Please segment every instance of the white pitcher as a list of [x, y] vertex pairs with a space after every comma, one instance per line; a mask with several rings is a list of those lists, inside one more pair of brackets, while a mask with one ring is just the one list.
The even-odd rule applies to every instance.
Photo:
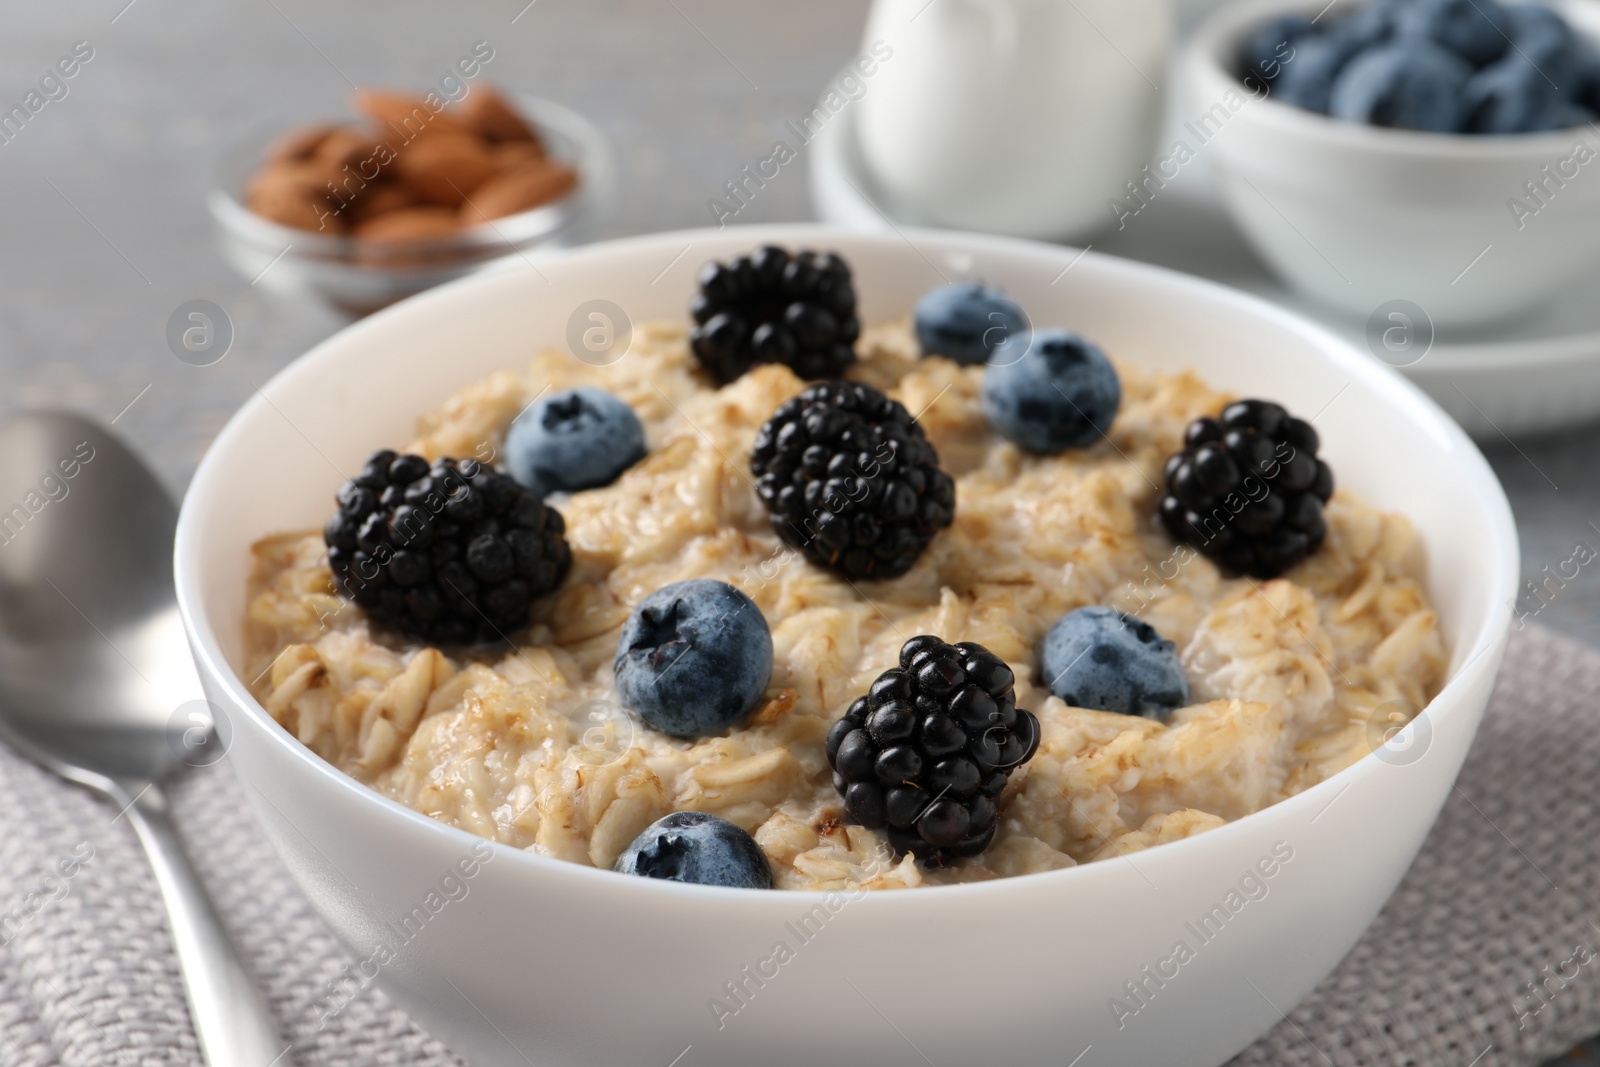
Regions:
[[1040, 238], [1083, 238], [1115, 221], [1110, 205], [1150, 160], [1160, 120], [1172, 19], [1169, 0], [875, 0], [865, 34], [865, 48], [884, 41], [893, 51], [858, 104], [857, 131], [861, 158], [886, 193], [936, 225]]

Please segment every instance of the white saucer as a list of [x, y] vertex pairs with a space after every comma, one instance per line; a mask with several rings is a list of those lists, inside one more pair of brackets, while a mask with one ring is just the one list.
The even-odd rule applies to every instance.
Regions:
[[[1411, 343], [1397, 352], [1386, 349], [1381, 340], [1391, 321], [1379, 323], [1369, 344], [1368, 327], [1286, 288], [1249, 250], [1214, 195], [1202, 154], [1161, 195], [1119, 230], [1096, 237], [1089, 245], [1094, 250], [1182, 270], [1252, 292], [1311, 318], [1396, 367], [1428, 393], [1472, 435], [1485, 439], [1549, 431], [1600, 418], [1600, 303], [1584, 285], [1556, 298], [1551, 304], [1516, 321], [1466, 333], [1429, 337], [1431, 326], [1412, 323]], [[808, 147], [813, 204], [819, 220], [866, 230], [893, 230], [901, 226], [935, 226], [939, 223], [893, 202], [866, 173], [856, 146], [852, 108], [846, 107], [822, 128]], [[1004, 153], [994, 153], [995, 166], [1004, 166]]]

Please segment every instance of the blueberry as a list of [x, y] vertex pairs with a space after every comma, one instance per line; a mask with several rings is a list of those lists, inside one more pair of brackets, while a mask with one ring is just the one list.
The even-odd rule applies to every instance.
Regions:
[[733, 586], [714, 580], [696, 579], [667, 585], [643, 599], [623, 627], [614, 664], [616, 690], [622, 702], [653, 727], [677, 738], [695, 738], [719, 733], [760, 705], [773, 670], [773, 644], [767, 623], [753, 601]]
[[639, 419], [625, 402], [608, 392], [589, 386], [545, 396], [529, 405], [513, 421], [505, 439], [507, 470], [518, 483], [541, 497], [557, 491], [575, 491], [606, 486], [646, 454], [645, 438]]
[[1445, 133], [1458, 132], [1463, 120], [1462, 92], [1473, 72], [1465, 61], [1447, 50], [1423, 40], [1399, 41], [1366, 51], [1349, 64], [1334, 84], [1329, 113], [1338, 118], [1377, 126]]
[[1481, 67], [1505, 55], [1510, 40], [1511, 18], [1505, 7], [1495, 0], [1415, 0], [1398, 11], [1397, 30], [1402, 37], [1430, 41], [1452, 52], [1475, 67]]
[[1378, 2], [1330, 20], [1323, 35], [1342, 43], [1355, 52], [1387, 42], [1395, 33], [1398, 13], [1413, 0], [1380, 0]]
[[1295, 44], [1293, 58], [1282, 64], [1280, 76], [1273, 87], [1280, 102], [1318, 113], [1328, 113], [1333, 83], [1357, 49], [1350, 42], [1331, 36], [1305, 38]]
[[1071, 332], [1051, 329], [1011, 336], [995, 350], [983, 377], [982, 406], [989, 423], [1004, 436], [1031, 451], [1048, 454], [1089, 445], [1109, 431], [1121, 401], [1121, 382], [1107, 357], [1096, 345]]
[[1135, 715], [1165, 721], [1172, 711], [1190, 703], [1190, 689], [1172, 642], [1163, 639], [1149, 624], [1105, 607], [1089, 606], [1065, 614], [1048, 632], [1041, 646], [1041, 670], [1050, 692], [1071, 706]]
[[1472, 75], [1463, 91], [1463, 128], [1469, 133], [1502, 135], [1528, 132], [1538, 128], [1543, 118], [1560, 99], [1551, 89], [1544, 76], [1531, 64], [1516, 59], [1491, 65]]
[[672, 881], [733, 888], [770, 889], [773, 881], [767, 857], [748, 833], [724, 819], [701, 812], [683, 811], [674, 813], [652, 824], [629, 845], [613, 865], [616, 872]]
[[1579, 38], [1559, 14], [1547, 7], [1532, 3], [1519, 3], [1508, 9], [1509, 33], [1512, 45], [1502, 62], [1530, 64], [1543, 75], [1550, 92], [1571, 98], [1580, 90], [1584, 71], [1589, 58]]
[[1589, 58], [1583, 64], [1577, 80], [1577, 91], [1575, 103], [1600, 116], [1600, 60]]
[[1320, 113], [1328, 113], [1333, 84], [1349, 62], [1361, 51], [1385, 42], [1392, 33], [1396, 0], [1381, 0], [1377, 4], [1333, 21], [1322, 33], [1298, 38], [1292, 44], [1293, 52], [1282, 61], [1280, 76], [1273, 88], [1281, 102]]
[[1344, 38], [1359, 48], [1369, 47], [1386, 41], [1395, 33], [1399, 14], [1411, 4], [1414, 0], [1379, 0], [1369, 6], [1337, 18], [1330, 23], [1328, 33]]
[[1588, 121], [1582, 113], [1571, 109], [1573, 100], [1591, 112], [1598, 101], [1587, 100], [1593, 62], [1569, 26], [1558, 14], [1545, 7], [1530, 3], [1514, 5], [1506, 9], [1511, 45], [1503, 57], [1475, 73], [1465, 89], [1465, 127], [1469, 133], [1514, 134], [1558, 129]]
[[998, 290], [971, 283], [955, 283], [936, 288], [925, 294], [917, 304], [914, 319], [916, 337], [924, 355], [940, 355], [966, 365], [983, 364], [996, 347], [1008, 337], [1029, 330], [1028, 320], [1021, 307]]
[[1302, 15], [1284, 15], [1274, 19], [1250, 37], [1245, 47], [1243, 60], [1245, 72], [1268, 82], [1275, 80], [1293, 54], [1296, 41], [1315, 34], [1317, 27], [1312, 20]]

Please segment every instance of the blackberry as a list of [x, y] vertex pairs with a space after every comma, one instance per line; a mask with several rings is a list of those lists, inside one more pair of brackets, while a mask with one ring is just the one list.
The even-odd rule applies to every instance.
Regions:
[[778, 408], [756, 436], [751, 460], [757, 491], [769, 511], [771, 525], [780, 538], [817, 565], [833, 569], [851, 578], [894, 578], [906, 573], [940, 530], [952, 525], [955, 494], [953, 479], [938, 467], [938, 455], [915, 420], [903, 406], [865, 384], [836, 381], [815, 384]]
[[1308, 422], [1289, 415], [1279, 404], [1251, 398], [1228, 405], [1219, 418], [1202, 417], [1186, 428], [1184, 449], [1167, 460], [1159, 515], [1170, 535], [1234, 572], [1260, 579], [1275, 578], [1297, 565], [1321, 546], [1328, 532], [1322, 508], [1335, 489], [1332, 471], [1317, 455], [1320, 439]]
[[376, 622], [423, 641], [461, 645], [504, 638], [527, 625], [532, 601], [558, 588], [571, 566], [562, 516], [508, 477], [473, 460], [438, 459], [431, 466], [423, 457], [384, 450], [371, 455], [360, 474], [343, 484], [337, 494], [339, 509], [325, 524], [324, 537], [337, 588]]
[[937, 866], [982, 852], [994, 839], [998, 816], [996, 801], [1013, 770], [1033, 757], [1040, 742], [1040, 726], [1033, 713], [1015, 706], [1013, 671], [990, 651], [974, 643], [947, 644], [935, 636], [912, 637], [901, 649], [899, 667], [883, 672], [829, 732], [826, 747], [835, 785], [851, 818], [870, 829], [884, 829], [897, 854], [914, 854], [924, 865]]
[[689, 307], [695, 324], [689, 339], [694, 353], [721, 385], [734, 381], [757, 363], [783, 363], [805, 380], [836, 378], [856, 359], [853, 346], [860, 332], [850, 268], [835, 253], [802, 251], [792, 255], [781, 247], [765, 246], [750, 254], [707, 264], [698, 276], [700, 291]]

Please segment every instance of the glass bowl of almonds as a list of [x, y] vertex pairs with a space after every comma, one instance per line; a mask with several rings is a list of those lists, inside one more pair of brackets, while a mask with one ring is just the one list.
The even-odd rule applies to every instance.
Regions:
[[364, 314], [446, 281], [526, 260], [532, 251], [576, 244], [610, 208], [613, 173], [607, 140], [588, 120], [569, 109], [539, 97], [505, 93], [479, 83], [456, 98], [361, 88], [351, 98], [357, 118], [305, 124], [285, 131], [283, 123], [267, 123], [242, 135], [220, 158], [208, 198], [226, 260], [253, 284], [296, 295], [316, 295], [353, 314]]

